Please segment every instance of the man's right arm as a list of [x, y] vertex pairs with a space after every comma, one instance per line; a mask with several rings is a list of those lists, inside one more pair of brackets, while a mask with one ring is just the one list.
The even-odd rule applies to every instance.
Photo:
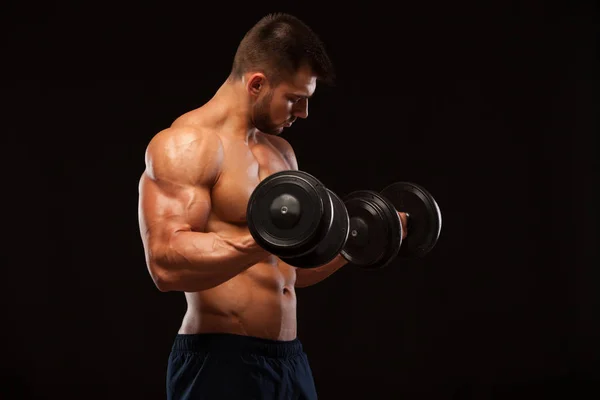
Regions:
[[195, 292], [215, 287], [269, 256], [268, 252], [258, 246], [249, 233], [243, 236], [226, 238], [205, 230], [211, 207], [210, 190], [218, 178], [223, 155], [221, 140], [215, 134], [204, 134], [190, 128], [168, 128], [154, 137], [148, 146], [146, 153], [146, 168], [140, 180], [138, 217], [148, 270], [158, 289], [162, 291], [176, 291]]

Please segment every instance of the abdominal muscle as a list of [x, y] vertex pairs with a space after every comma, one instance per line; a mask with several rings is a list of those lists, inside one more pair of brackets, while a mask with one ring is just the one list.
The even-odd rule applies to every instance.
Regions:
[[186, 293], [188, 307], [179, 333], [187, 334], [200, 333], [228, 333], [258, 337], [276, 340], [291, 340], [296, 338], [296, 297], [293, 285], [295, 274], [294, 268], [274, 259], [272, 263], [261, 263], [255, 265], [228, 281], [214, 288], [200, 292], [192, 293]]
[[[277, 340], [294, 340], [297, 334], [296, 315], [296, 297], [294, 286], [296, 275], [295, 268], [272, 256], [263, 262], [256, 264], [229, 280], [216, 287], [199, 292], [186, 293], [187, 309], [179, 333], [184, 334], [209, 333], [228, 333]], [[219, 228], [223, 229], [223, 222]]]

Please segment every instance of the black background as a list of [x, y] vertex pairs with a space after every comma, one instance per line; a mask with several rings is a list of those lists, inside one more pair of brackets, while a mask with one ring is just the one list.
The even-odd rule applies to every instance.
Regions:
[[267, 12], [289, 11], [307, 22], [325, 41], [339, 76], [335, 87], [318, 86], [308, 117], [285, 134], [295, 148], [300, 166], [341, 195], [357, 189], [380, 189], [397, 179], [421, 183], [436, 197], [443, 215], [442, 235], [435, 249], [423, 260], [396, 261], [390, 268], [372, 273], [346, 267], [316, 286], [298, 290], [299, 335], [309, 356], [321, 398], [494, 399], [597, 398], [600, 367], [597, 226], [598, 179], [596, 53], [597, 18], [592, 3], [494, 2], [455, 2], [358, 3], [292, 2], [272, 4], [139, 3], [67, 5], [8, 3], [3, 11], [2, 195], [6, 220], [3, 247], [2, 399], [163, 399], [167, 356], [185, 309], [183, 294], [158, 292], [147, 273], [137, 222], [137, 184], [144, 167], [144, 150], [149, 139], [177, 116], [207, 101], [227, 76], [235, 49], [245, 31]]

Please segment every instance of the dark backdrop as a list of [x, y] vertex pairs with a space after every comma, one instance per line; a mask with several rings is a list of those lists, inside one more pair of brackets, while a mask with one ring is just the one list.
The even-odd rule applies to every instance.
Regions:
[[6, 219], [3, 249], [2, 399], [164, 399], [165, 360], [185, 309], [183, 294], [158, 292], [147, 273], [137, 222], [137, 184], [144, 167], [144, 148], [151, 137], [179, 115], [206, 102], [227, 76], [236, 45], [248, 28], [269, 11], [289, 11], [304, 19], [324, 39], [339, 74], [336, 88], [319, 87], [309, 109], [310, 116], [285, 134], [296, 150], [300, 165], [340, 195], [356, 189], [380, 189], [397, 179], [421, 183], [436, 197], [443, 215], [443, 231], [437, 246], [425, 259], [402, 261], [376, 273], [346, 268], [313, 287], [298, 290], [299, 335], [310, 358], [321, 398], [494, 399], [596, 398], [599, 367], [598, 229], [597, 222], [598, 182], [596, 52], [597, 20], [593, 6], [576, 3], [553, 6], [539, 2], [457, 2], [444, 4], [409, 2], [405, 4], [343, 3], [217, 4], [191, 3], [131, 4], [83, 3], [79, 6], [8, 4], [3, 13], [2, 195]]

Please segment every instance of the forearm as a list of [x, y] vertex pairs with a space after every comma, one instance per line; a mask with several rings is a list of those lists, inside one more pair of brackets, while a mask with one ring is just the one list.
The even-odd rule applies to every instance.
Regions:
[[296, 268], [296, 280], [295, 287], [299, 288], [313, 285], [327, 278], [342, 267], [348, 263], [348, 261], [340, 255], [339, 255], [330, 262], [317, 268], [306, 269], [300, 268]]
[[162, 291], [174, 291], [195, 292], [210, 289], [227, 281], [246, 269], [270, 256], [267, 252], [256, 244], [250, 235], [237, 238], [224, 238], [212, 233], [186, 232], [177, 232], [172, 236], [167, 246], [157, 253], [157, 257], [151, 259], [151, 272], [157, 287]]

